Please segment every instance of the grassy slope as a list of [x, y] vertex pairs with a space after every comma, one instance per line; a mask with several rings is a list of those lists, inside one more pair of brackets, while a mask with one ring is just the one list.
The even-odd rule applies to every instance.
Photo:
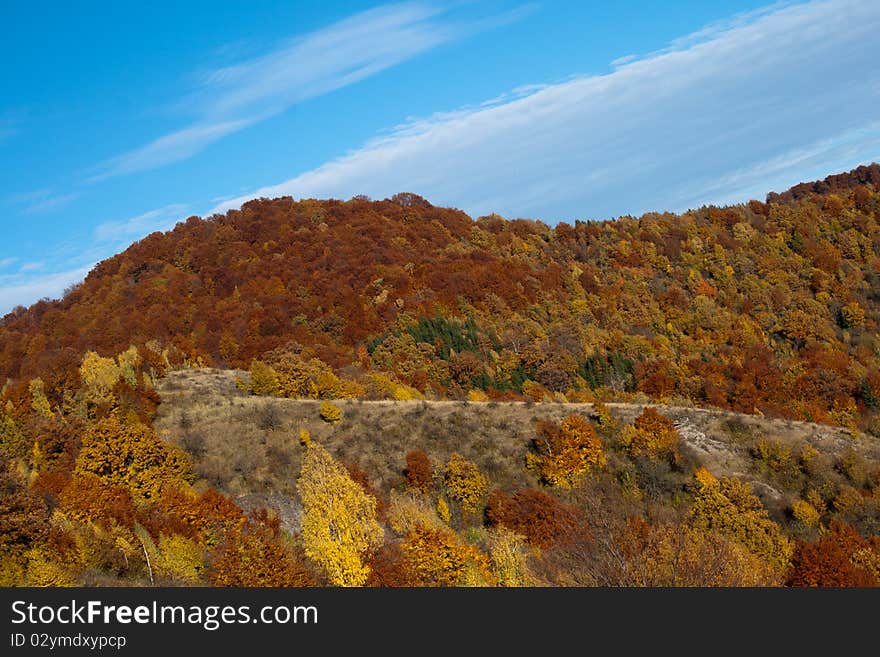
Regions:
[[[513, 489], [539, 485], [523, 465], [537, 418], [560, 419], [572, 413], [590, 414], [592, 404], [567, 404], [337, 401], [345, 416], [334, 426], [320, 420], [318, 401], [253, 397], [235, 388], [235, 379], [245, 372], [206, 369], [176, 371], [161, 382], [162, 404], [154, 424], [162, 437], [186, 448], [193, 456], [196, 471], [206, 482], [231, 495], [245, 508], [264, 506], [277, 510], [287, 531], [298, 529], [299, 513], [295, 484], [300, 465], [299, 430], [305, 428], [342, 461], [359, 465], [378, 489], [385, 492], [401, 483], [406, 452], [416, 449], [424, 449], [435, 466], [443, 463], [455, 451], [476, 462], [496, 486]], [[762, 439], [788, 447], [795, 455], [805, 442], [818, 449], [830, 472], [843, 454], [854, 454], [868, 462], [880, 462], [880, 444], [875, 440], [834, 427], [697, 408], [657, 407], [680, 426], [685, 454], [694, 462], [707, 466], [715, 475], [732, 475], [748, 480], [773, 514], [780, 518], [796, 494], [798, 483], [754, 457], [754, 446]], [[644, 406], [636, 404], [610, 404], [611, 411], [620, 422], [631, 422]]]

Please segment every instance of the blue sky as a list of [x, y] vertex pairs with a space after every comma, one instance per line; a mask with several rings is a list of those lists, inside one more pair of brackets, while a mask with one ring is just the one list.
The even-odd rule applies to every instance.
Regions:
[[42, 3], [7, 0], [0, 7], [0, 23], [7, 27], [0, 45], [0, 181], [0, 312], [58, 295], [100, 261], [154, 230], [166, 230], [188, 216], [221, 212], [259, 195], [347, 199], [361, 193], [378, 199], [406, 190], [477, 216], [491, 212], [548, 221], [607, 218], [653, 210], [680, 211], [705, 204], [738, 202], [880, 158], [880, 4], [874, 0], [821, 0], [770, 4], [735, 0], [604, 3], [569, 0], [440, 0], [383, 4], [372, 2], [114, 2]]

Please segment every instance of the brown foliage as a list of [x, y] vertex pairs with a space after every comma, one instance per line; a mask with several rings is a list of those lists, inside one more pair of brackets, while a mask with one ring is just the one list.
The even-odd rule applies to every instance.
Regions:
[[541, 548], [547, 548], [571, 541], [575, 532], [579, 530], [583, 521], [576, 510], [542, 491], [531, 489], [525, 489], [509, 495], [497, 489], [490, 494], [486, 512], [486, 519], [490, 525], [501, 525], [524, 537], [532, 544]]
[[791, 586], [814, 587], [855, 587], [880, 586], [880, 538], [863, 539], [852, 526], [834, 520], [829, 533], [812, 542], [800, 541], [796, 548], [787, 582]]
[[423, 450], [415, 450], [407, 453], [406, 457], [405, 474], [407, 486], [416, 490], [423, 492], [427, 492], [432, 487], [432, 470], [430, 460]]
[[276, 531], [258, 522], [252, 522], [240, 532], [234, 533], [214, 551], [208, 573], [209, 582], [212, 586], [231, 587], [294, 587], [313, 586], [317, 583], [314, 576], [308, 568], [304, 556], [299, 551], [284, 543]]

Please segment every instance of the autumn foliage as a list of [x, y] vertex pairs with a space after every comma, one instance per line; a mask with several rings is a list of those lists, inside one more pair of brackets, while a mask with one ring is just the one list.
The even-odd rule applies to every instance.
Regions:
[[[62, 298], [15, 309], [0, 320], [0, 585], [166, 584], [236, 586], [426, 586], [564, 584], [671, 586], [876, 586], [879, 582], [880, 468], [848, 451], [834, 457], [764, 435], [743, 447], [756, 471], [726, 477], [695, 465], [675, 423], [653, 406], [709, 407], [842, 427], [847, 433], [880, 437], [880, 173], [875, 164], [740, 205], [560, 224], [488, 215], [476, 219], [408, 193], [379, 201], [259, 199], [222, 215], [189, 218], [167, 233], [154, 233], [100, 263]], [[171, 371], [208, 366], [240, 369], [237, 394], [310, 400], [309, 430], [295, 423], [291, 437], [273, 427], [260, 433], [269, 444], [237, 446], [261, 473], [284, 439], [297, 452], [277, 467], [289, 478], [281, 495], [302, 503], [302, 516], [284, 519], [248, 506], [194, 465], [196, 448], [154, 430], [159, 381]], [[456, 409], [482, 410], [513, 400], [535, 408], [533, 431], [506, 425], [505, 459], [513, 454], [522, 468], [502, 475], [478, 428], [447, 442], [439, 430], [425, 437], [432, 460], [407, 437], [370, 435], [371, 458], [350, 458], [364, 436], [353, 434], [340, 461], [320, 445], [325, 434], [358, 426], [359, 404], [340, 400], [411, 402], [412, 413], [426, 413], [430, 400], [454, 400]], [[370, 483], [386, 437], [396, 480]], [[565, 410], [542, 414], [541, 404], [594, 403], [591, 419]], [[777, 497], [747, 483], [759, 474], [770, 479]], [[642, 412], [622, 420], [613, 402], [635, 404]], [[463, 411], [442, 416], [452, 426], [462, 421]]]
[[543, 420], [539, 421], [536, 430], [537, 436], [532, 441], [533, 452], [527, 455], [528, 466], [533, 469], [542, 481], [552, 486], [571, 487], [578, 478], [593, 468], [601, 468], [606, 464], [602, 441], [589, 421], [578, 415], [570, 415], [559, 424]]

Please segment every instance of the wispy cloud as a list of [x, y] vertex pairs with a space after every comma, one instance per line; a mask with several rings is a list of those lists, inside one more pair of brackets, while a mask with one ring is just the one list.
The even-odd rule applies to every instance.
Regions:
[[610, 74], [578, 78], [528, 91], [524, 97], [494, 99], [489, 106], [465, 109], [409, 123], [343, 157], [282, 182], [221, 203], [211, 212], [222, 212], [252, 198], [281, 195], [346, 198], [361, 193], [380, 198], [401, 191], [414, 191], [438, 203], [455, 205], [475, 214], [497, 211], [510, 216], [536, 216], [549, 220], [614, 216], [656, 209], [683, 210], [703, 203], [729, 200], [746, 191], [779, 189], [801, 180], [805, 170], [826, 174], [878, 156], [876, 146], [880, 133], [876, 111], [880, 97], [880, 72], [876, 36], [880, 31], [880, 4], [872, 0], [819, 0], [798, 4], [778, 4], [716, 24], [672, 42], [668, 48], [641, 58], [618, 60]]
[[[67, 287], [83, 279], [96, 263], [115, 254], [132, 242], [153, 232], [172, 228], [177, 222], [184, 218], [188, 206], [184, 204], [171, 204], [125, 219], [104, 222], [95, 228], [87, 248], [79, 238], [55, 244], [42, 254], [43, 260], [22, 262], [20, 257], [7, 257], [0, 260], [0, 271], [21, 263], [13, 274], [0, 274], [0, 316], [17, 305], [28, 305], [41, 298], [59, 298]], [[46, 190], [38, 190], [38, 192], [20, 195], [25, 200]]]
[[294, 105], [357, 82], [449, 41], [521, 16], [524, 8], [500, 16], [464, 23], [446, 19], [447, 8], [425, 3], [403, 3], [383, 6], [362, 12], [324, 28], [291, 40], [275, 50], [258, 58], [202, 73], [198, 88], [176, 104], [179, 110], [196, 114], [199, 118], [189, 125], [162, 136], [143, 146], [105, 161], [88, 172], [90, 181], [95, 182], [119, 175], [152, 169], [189, 158], [220, 139], [286, 110]]
[[115, 176], [156, 168], [191, 157], [212, 143], [249, 125], [258, 119], [254, 117], [249, 119], [199, 123], [163, 136], [136, 150], [114, 157], [95, 167], [87, 180], [91, 182], [99, 182]]
[[5, 199], [5, 203], [20, 206], [20, 211], [24, 214], [29, 215], [45, 213], [61, 208], [75, 200], [81, 195], [77, 192], [69, 193], [58, 193], [54, 190], [50, 188], [39, 189], [14, 195]]
[[75, 200], [81, 195], [77, 192], [64, 194], [50, 195], [45, 197], [32, 203], [24, 208], [23, 211], [26, 214], [39, 214], [53, 211], [65, 206]]
[[38, 276], [6, 275], [0, 276], [0, 315], [19, 305], [28, 305], [39, 299], [46, 298], [59, 298], [67, 287], [82, 280], [96, 263], [92, 263], [87, 265], [64, 271]]
[[171, 204], [122, 220], [104, 222], [96, 227], [94, 233], [95, 239], [100, 243], [117, 242], [141, 238], [155, 231], [171, 229], [182, 217], [188, 206], [184, 204]]

